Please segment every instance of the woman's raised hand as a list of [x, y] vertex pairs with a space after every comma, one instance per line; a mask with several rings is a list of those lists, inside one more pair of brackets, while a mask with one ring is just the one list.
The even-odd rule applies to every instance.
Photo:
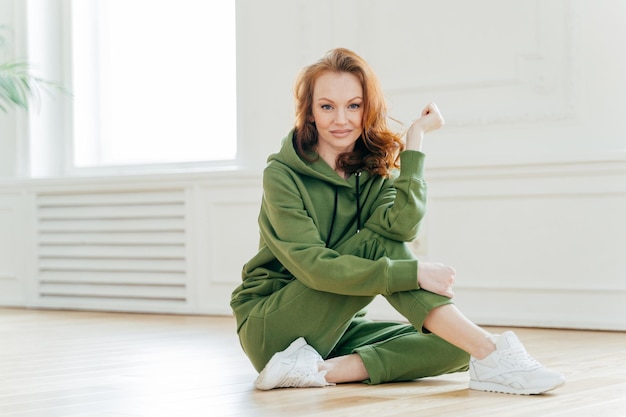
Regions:
[[406, 135], [406, 148], [409, 150], [421, 150], [424, 135], [429, 132], [436, 130], [444, 126], [445, 122], [436, 104], [431, 102], [423, 110], [420, 117], [413, 122], [409, 128]]

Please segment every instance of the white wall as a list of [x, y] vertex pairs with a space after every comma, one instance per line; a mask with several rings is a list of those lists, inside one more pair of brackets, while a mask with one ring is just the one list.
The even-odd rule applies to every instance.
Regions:
[[[244, 73], [250, 78], [246, 85], [246, 127], [268, 141], [259, 144], [259, 155], [272, 151], [291, 120], [283, 109], [291, 106], [291, 86], [296, 70], [336, 45], [352, 48], [368, 59], [378, 73], [388, 95], [392, 115], [405, 121], [415, 118], [426, 101], [437, 101], [447, 120], [447, 127], [426, 139], [430, 193], [429, 217], [416, 249], [422, 258], [450, 263], [458, 269], [457, 302], [474, 319], [483, 323], [577, 327], [626, 328], [626, 240], [626, 152], [626, 125], [622, 124], [626, 93], [626, 55], [617, 51], [626, 50], [626, 3], [618, 1], [445, 1], [437, 2], [415, 1], [256, 1], [240, 1], [241, 10], [253, 9], [243, 19], [246, 29], [240, 43], [247, 58]], [[378, 317], [397, 317], [382, 301], [371, 309]]]
[[[445, 115], [448, 126], [426, 139], [430, 200], [427, 221], [415, 249], [421, 257], [453, 264], [458, 270], [457, 302], [475, 321], [490, 324], [626, 329], [626, 218], [626, 127], [621, 120], [626, 104], [626, 55], [617, 51], [626, 50], [626, 4], [618, 0], [582, 1], [482, 1], [333, 0], [238, 0], [238, 56], [239, 122], [243, 159], [252, 172], [258, 172], [293, 123], [292, 86], [297, 70], [336, 45], [352, 48], [369, 60], [380, 76], [395, 117], [408, 121], [417, 116], [425, 102], [436, 100]], [[253, 225], [257, 215], [258, 177], [247, 174], [231, 174], [231, 188], [223, 189], [224, 175], [170, 179], [183, 189], [192, 214], [188, 225], [190, 251], [186, 289], [202, 289], [203, 296], [192, 295], [178, 311], [227, 312], [227, 293], [238, 281], [241, 260], [232, 258], [230, 250], [243, 240], [251, 253], [258, 235], [242, 225]], [[0, 257], [0, 271], [14, 271], [23, 293], [13, 293], [12, 300], [30, 299], [29, 305], [54, 306], [41, 293], [37, 226], [38, 196], [56, 192], [85, 193], [93, 186], [67, 180], [12, 183], [9, 179], [0, 185], [0, 227], [8, 228], [18, 203], [18, 212], [34, 215], [23, 223], [35, 228], [20, 257]], [[6, 152], [19, 148], [19, 139], [7, 139], [16, 128], [11, 124], [0, 124], [0, 175], [12, 171]], [[126, 181], [95, 181], [108, 193], [117, 186], [153, 187], [137, 177]], [[378, 301], [371, 309], [376, 317], [396, 317], [384, 303]], [[11, 247], [11, 236], [22, 235], [13, 229], [0, 240], [0, 248]], [[35, 268], [19, 268], [20, 261], [34, 262]], [[100, 306], [106, 309], [122, 308], [113, 302]], [[0, 0], [0, 7], [6, 7], [12, 0]], [[224, 266], [221, 259], [238, 265]]]
[[382, 80], [392, 107], [391, 114], [407, 121], [416, 117], [425, 101], [436, 100], [447, 119], [449, 125], [426, 144], [432, 166], [499, 164], [532, 160], [565, 160], [613, 155], [626, 149], [625, 126], [619, 121], [624, 109], [626, 57], [619, 52], [626, 46], [626, 31], [622, 24], [626, 11], [626, 4], [618, 0], [603, 0], [591, 3], [580, 1], [446, 1], [380, 0], [305, 1], [269, 0], [261, 2], [240, 0], [240, 63], [244, 104], [245, 133], [260, 136], [259, 153], [263, 155], [275, 149], [277, 138], [290, 126], [292, 119], [291, 87], [297, 70], [334, 46], [352, 47], [370, 61]]

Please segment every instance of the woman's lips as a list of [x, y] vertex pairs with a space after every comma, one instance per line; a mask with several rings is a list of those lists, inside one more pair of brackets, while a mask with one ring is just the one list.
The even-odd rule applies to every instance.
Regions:
[[351, 132], [351, 130], [334, 130], [330, 132], [336, 137], [340, 137], [342, 138], [348, 136]]

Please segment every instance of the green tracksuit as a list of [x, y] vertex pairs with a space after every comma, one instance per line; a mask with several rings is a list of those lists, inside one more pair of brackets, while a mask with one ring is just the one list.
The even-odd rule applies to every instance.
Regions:
[[[259, 217], [260, 237], [259, 252], [243, 267], [242, 282], [233, 292], [231, 302], [242, 347], [259, 372], [274, 353], [285, 349], [292, 341], [302, 335], [325, 359], [356, 352], [360, 355], [370, 376], [367, 382], [372, 384], [438, 375], [467, 369], [469, 355], [432, 334], [422, 331], [423, 322], [431, 309], [452, 302], [448, 298], [420, 289], [417, 282], [417, 260], [406, 245], [416, 237], [426, 204], [426, 185], [423, 177], [424, 153], [404, 150], [400, 155], [401, 167], [399, 174], [389, 179], [363, 172], [343, 179], [319, 157], [311, 163], [299, 157], [292, 144], [292, 131], [284, 140], [280, 152], [269, 157], [263, 176], [263, 199]], [[380, 293], [411, 324], [370, 321], [363, 316], [363, 309]]]

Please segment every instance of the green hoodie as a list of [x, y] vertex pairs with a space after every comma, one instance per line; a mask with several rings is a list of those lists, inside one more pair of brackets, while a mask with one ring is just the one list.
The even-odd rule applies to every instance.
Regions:
[[425, 212], [426, 200], [426, 185], [423, 178], [424, 154], [416, 151], [405, 151], [400, 154], [401, 170], [395, 177], [387, 179], [364, 171], [343, 179], [321, 157], [310, 163], [299, 157], [294, 148], [293, 131], [284, 139], [280, 152], [270, 156], [263, 174], [263, 198], [259, 216], [260, 240], [259, 252], [243, 267], [241, 284], [233, 291], [231, 303], [239, 328], [257, 303], [295, 279], [315, 290], [355, 296], [372, 296], [417, 289], [417, 260], [412, 256], [391, 259], [379, 250], [363, 248], [369, 238], [372, 247], [385, 240], [408, 242], [416, 238], [420, 222]]

